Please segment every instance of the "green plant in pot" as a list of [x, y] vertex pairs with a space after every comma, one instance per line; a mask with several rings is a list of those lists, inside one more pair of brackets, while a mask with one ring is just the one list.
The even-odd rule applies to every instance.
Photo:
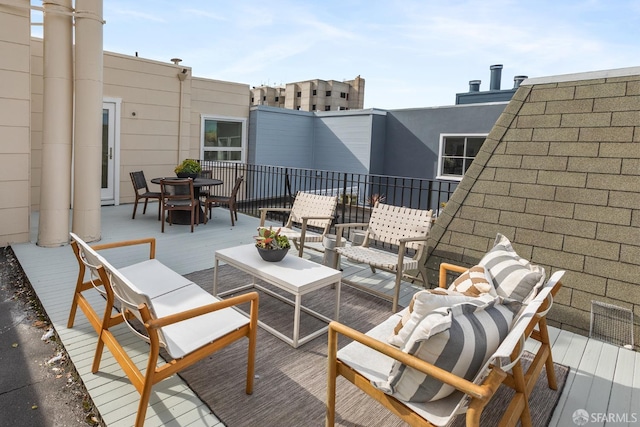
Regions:
[[186, 159], [174, 169], [174, 171], [178, 177], [187, 178], [185, 177], [190, 177], [194, 179], [199, 175], [202, 170], [202, 168], [199, 162], [195, 160], [191, 159]]
[[288, 238], [284, 235], [280, 235], [280, 228], [275, 232], [272, 227], [267, 228], [265, 227], [258, 227], [258, 236], [255, 236], [256, 241], [255, 245], [260, 255], [265, 261], [274, 262], [280, 261], [285, 257], [291, 246]]

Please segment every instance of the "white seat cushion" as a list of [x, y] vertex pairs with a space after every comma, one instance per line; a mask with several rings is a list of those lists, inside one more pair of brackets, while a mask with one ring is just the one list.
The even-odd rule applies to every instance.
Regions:
[[179, 288], [194, 284], [193, 282], [178, 274], [155, 259], [150, 259], [145, 261], [117, 269], [130, 283], [130, 285], [134, 291], [145, 294], [152, 299]]
[[[249, 319], [231, 307], [220, 310], [164, 327], [161, 330], [166, 345], [166, 349], [172, 357], [179, 358], [249, 323]], [[154, 311], [159, 318], [172, 314], [178, 313], [212, 303], [220, 300], [202, 289], [198, 285], [192, 284], [155, 298], [152, 302]]]

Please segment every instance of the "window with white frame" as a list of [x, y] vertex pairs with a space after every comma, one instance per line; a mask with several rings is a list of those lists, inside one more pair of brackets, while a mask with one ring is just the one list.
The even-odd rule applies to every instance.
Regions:
[[486, 134], [441, 134], [440, 138], [440, 142], [438, 166], [438, 179], [442, 179], [461, 180], [467, 170], [470, 166], [480, 149], [486, 138]]
[[240, 118], [226, 118], [211, 116], [202, 116], [202, 156], [203, 160], [218, 161], [226, 161], [245, 162], [246, 133], [246, 119]]

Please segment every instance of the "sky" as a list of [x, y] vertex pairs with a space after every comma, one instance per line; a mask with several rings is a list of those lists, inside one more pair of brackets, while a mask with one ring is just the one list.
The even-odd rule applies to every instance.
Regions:
[[[321, 0], [103, 0], [104, 50], [165, 62], [177, 57], [182, 59], [181, 65], [191, 67], [194, 76], [247, 84], [251, 86], [276, 85], [314, 79], [344, 81], [360, 76], [365, 79], [364, 108], [397, 109], [455, 105], [455, 94], [469, 91], [469, 80], [481, 80], [480, 91], [489, 90], [490, 65], [503, 64], [501, 89], [512, 89], [514, 75], [537, 77], [640, 66], [640, 1], [636, 0], [477, 0]], [[41, 37], [42, 27], [33, 26], [33, 34]], [[33, 5], [42, 5], [40, 1], [32, 0]]]

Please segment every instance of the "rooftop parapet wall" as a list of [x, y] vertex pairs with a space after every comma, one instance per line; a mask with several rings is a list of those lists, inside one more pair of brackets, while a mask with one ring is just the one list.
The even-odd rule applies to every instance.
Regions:
[[632, 309], [635, 316], [635, 343], [640, 342], [640, 330], [638, 319], [640, 312], [640, 68], [575, 75], [573, 80], [565, 76], [525, 80], [496, 123], [464, 178], [432, 229], [427, 265], [430, 283], [437, 283], [438, 266], [442, 261], [472, 266], [491, 248], [497, 232], [506, 235], [521, 256], [545, 267], [548, 276], [556, 270], [567, 270], [562, 289], [548, 318], [562, 328], [587, 335], [589, 331], [591, 301], [596, 300]]

